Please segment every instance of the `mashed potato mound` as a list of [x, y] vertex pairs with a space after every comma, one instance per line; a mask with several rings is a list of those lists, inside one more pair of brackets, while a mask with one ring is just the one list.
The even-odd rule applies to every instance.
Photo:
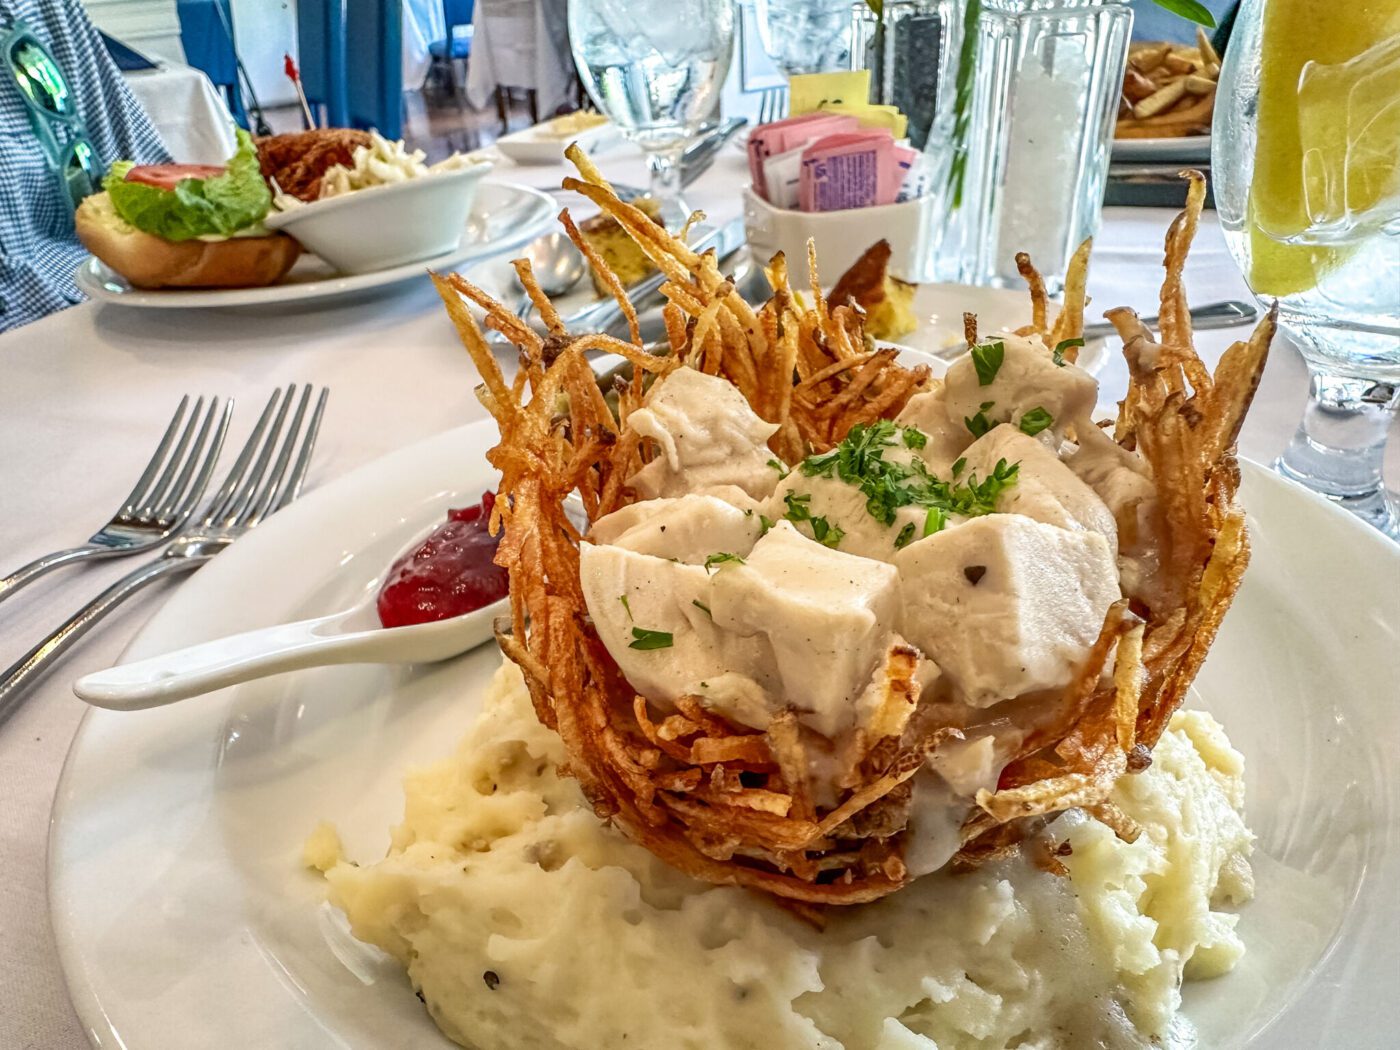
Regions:
[[537, 723], [517, 668], [506, 663], [487, 692], [484, 711], [453, 758], [407, 775], [405, 816], [384, 859], [361, 867], [339, 859], [338, 844], [321, 828], [307, 863], [335, 861], [326, 872], [332, 902], [344, 911], [356, 936], [396, 956], [447, 1036], [477, 1050], [719, 1050], [959, 1050], [1161, 1046], [1181, 1038], [1180, 983], [1229, 971], [1243, 952], [1232, 914], [1218, 909], [1251, 897], [1250, 834], [1241, 818], [1243, 761], [1209, 714], [1180, 712], [1156, 748], [1150, 769], [1121, 781], [1112, 800], [1144, 829], [1132, 845], [1078, 811], [1060, 817], [1048, 831], [1070, 873], [1068, 878], [1047, 874], [1020, 857], [961, 877], [938, 872], [875, 904], [835, 911], [822, 932], [760, 895], [691, 881], [595, 818], [574, 782], [555, 773], [565, 754], [557, 737]]

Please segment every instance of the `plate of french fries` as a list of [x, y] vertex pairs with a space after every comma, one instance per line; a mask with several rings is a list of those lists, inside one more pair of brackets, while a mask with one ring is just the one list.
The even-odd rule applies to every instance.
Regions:
[[1195, 45], [1168, 42], [1134, 41], [1131, 46], [1116, 120], [1114, 154], [1120, 160], [1172, 159], [1181, 161], [1209, 159], [1211, 123], [1221, 63], [1221, 59], [1204, 30], [1198, 27]]

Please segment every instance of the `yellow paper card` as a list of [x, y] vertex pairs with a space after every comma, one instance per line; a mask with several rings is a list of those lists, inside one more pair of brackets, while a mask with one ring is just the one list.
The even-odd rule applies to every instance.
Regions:
[[821, 107], [821, 112], [831, 112], [855, 117], [863, 127], [888, 129], [896, 140], [905, 137], [907, 130], [907, 118], [895, 106], [883, 105], [854, 104], [842, 102], [824, 102]]
[[824, 103], [869, 104], [870, 70], [853, 71], [794, 75], [790, 79], [790, 115], [797, 116], [812, 113], [821, 109]]

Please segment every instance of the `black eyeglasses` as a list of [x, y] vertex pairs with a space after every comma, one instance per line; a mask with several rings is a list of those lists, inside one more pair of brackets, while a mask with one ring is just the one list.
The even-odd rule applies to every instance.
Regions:
[[27, 109], [31, 126], [67, 204], [74, 209], [83, 198], [100, 189], [103, 167], [93, 148], [71, 91], [61, 70], [46, 48], [25, 24], [0, 15], [0, 59], [14, 82]]

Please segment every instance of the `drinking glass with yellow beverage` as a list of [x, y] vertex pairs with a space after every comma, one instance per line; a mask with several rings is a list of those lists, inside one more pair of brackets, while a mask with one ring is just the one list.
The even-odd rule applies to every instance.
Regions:
[[1387, 433], [1400, 399], [1400, 0], [1244, 0], [1224, 60], [1214, 118], [1213, 163], [1217, 208], [1230, 248], [1250, 287], [1261, 302], [1278, 302], [1281, 326], [1306, 359], [1311, 372], [1311, 391], [1303, 422], [1277, 467], [1399, 538], [1395, 505], [1383, 487], [1381, 464]]

